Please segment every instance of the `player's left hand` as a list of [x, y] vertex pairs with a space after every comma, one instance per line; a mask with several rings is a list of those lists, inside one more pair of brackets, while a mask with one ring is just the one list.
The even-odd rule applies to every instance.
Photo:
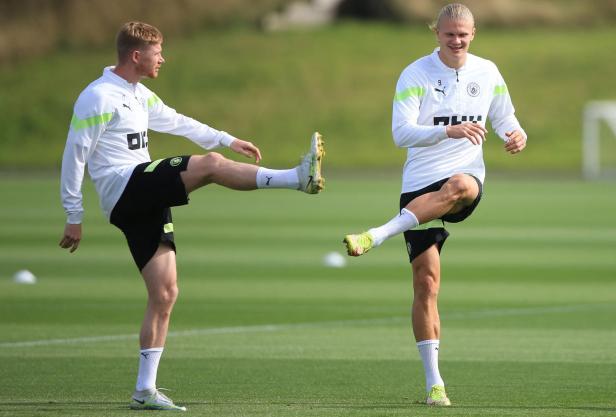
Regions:
[[511, 154], [515, 154], [521, 152], [526, 146], [526, 139], [522, 133], [518, 129], [510, 132], [506, 132], [505, 134], [508, 138], [508, 139], [504, 146], [505, 150], [506, 151]]
[[230, 145], [230, 149], [231, 149], [235, 152], [243, 155], [250, 158], [254, 157], [257, 164], [262, 160], [260, 150], [253, 143], [236, 138]]

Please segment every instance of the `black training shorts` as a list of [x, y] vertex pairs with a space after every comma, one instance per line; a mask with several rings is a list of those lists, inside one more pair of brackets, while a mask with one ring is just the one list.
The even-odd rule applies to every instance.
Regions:
[[[445, 229], [444, 222], [456, 223], [462, 221], [471, 215], [481, 200], [483, 189], [481, 182], [476, 177], [472, 176], [478, 184], [479, 192], [473, 203], [457, 213], [453, 214], [447, 214], [441, 218], [421, 225], [413, 229], [404, 232], [404, 236], [409, 257], [411, 263], [415, 258], [436, 243], [440, 252], [445, 241], [450, 233]], [[437, 191], [450, 179], [446, 178], [416, 191], [401, 194], [400, 199], [400, 210], [405, 207], [414, 199], [424, 194]]]
[[172, 217], [170, 207], [188, 204], [188, 197], [180, 173], [186, 170], [190, 156], [178, 156], [172, 158], [162, 159], [137, 165], [134, 170], [120, 198], [111, 213], [110, 221], [124, 233], [131, 253], [138, 268], [142, 270], [157, 250], [160, 243], [168, 245], [175, 251]]

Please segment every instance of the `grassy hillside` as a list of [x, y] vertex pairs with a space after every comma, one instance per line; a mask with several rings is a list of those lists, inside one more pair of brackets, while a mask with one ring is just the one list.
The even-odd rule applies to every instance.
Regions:
[[[164, 46], [167, 61], [158, 80], [147, 82], [167, 104], [186, 114], [255, 142], [263, 149], [265, 165], [286, 166], [304, 151], [305, 141], [313, 130], [320, 130], [327, 138], [329, 166], [344, 168], [362, 166], [398, 168], [404, 159], [404, 152], [393, 145], [390, 132], [391, 100], [398, 75], [409, 62], [431, 51], [435, 43], [427, 29], [391, 25], [346, 23], [319, 30], [269, 34], [246, 29], [204, 32], [189, 38], [168, 38]], [[479, 30], [471, 52], [496, 61], [508, 83], [519, 117], [531, 138], [527, 152], [515, 157], [506, 155], [499, 140], [492, 135], [485, 146], [488, 165], [493, 169], [512, 169], [556, 171], [578, 170], [580, 159], [581, 111], [585, 102], [592, 99], [613, 99], [616, 94], [612, 79], [616, 71], [616, 61], [603, 59], [601, 54], [610, 48], [616, 29], [552, 30], [507, 31]], [[0, 70], [0, 123], [3, 129], [0, 144], [0, 166], [4, 168], [58, 167], [74, 102], [81, 90], [100, 74], [103, 67], [114, 63], [113, 49], [105, 49], [57, 54]], [[151, 156], [198, 152], [198, 148], [186, 140], [151, 134]]]

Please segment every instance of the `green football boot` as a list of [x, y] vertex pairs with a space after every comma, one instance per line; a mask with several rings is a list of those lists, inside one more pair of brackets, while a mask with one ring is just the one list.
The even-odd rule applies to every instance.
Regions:
[[373, 240], [371, 235], [367, 232], [364, 232], [360, 234], [351, 234], [344, 237], [343, 242], [346, 246], [348, 255], [357, 257], [369, 251], [373, 246]]
[[325, 155], [324, 142], [321, 135], [316, 131], [312, 136], [310, 150], [307, 154], [303, 156], [297, 169], [300, 185], [299, 190], [309, 194], [318, 194], [324, 187], [324, 183], [325, 181], [322, 175], [321, 167], [323, 156]]
[[433, 406], [450, 406], [451, 403], [446, 394], [445, 387], [441, 385], [434, 385], [431, 389], [426, 399], [426, 404]]

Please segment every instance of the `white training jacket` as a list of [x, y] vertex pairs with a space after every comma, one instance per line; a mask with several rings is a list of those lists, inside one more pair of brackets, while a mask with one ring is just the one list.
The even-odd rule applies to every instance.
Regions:
[[398, 147], [408, 148], [406, 161], [403, 170], [402, 193], [415, 191], [458, 173], [472, 174], [483, 183], [485, 176], [485, 169], [481, 145], [473, 145], [469, 140], [447, 138], [446, 125], [470, 121], [484, 125], [489, 117], [493, 129], [500, 138], [507, 142], [506, 131], [519, 130], [526, 136], [518, 121], [505, 83], [495, 64], [487, 60], [468, 53], [465, 66], [456, 70], [445, 65], [438, 56], [439, 47], [433, 53], [417, 60], [404, 69], [397, 83], [393, 104], [392, 131], [394, 141]]
[[182, 115], [164, 104], [159, 97], [141, 83], [132, 84], [114, 73], [114, 67], [108, 67], [103, 70], [103, 75], [84, 89], [76, 101], [63, 156], [61, 178], [61, 198], [67, 217], [67, 223], [78, 224], [82, 222], [83, 212], [81, 188], [86, 164], [100, 198], [100, 204], [105, 215], [109, 218], [112, 210], [119, 199], [136, 165], [151, 160], [148, 150], [148, 129], [187, 137], [205, 149], [211, 149], [222, 146], [229, 146], [235, 138], [225, 132], [214, 129], [191, 118]]

